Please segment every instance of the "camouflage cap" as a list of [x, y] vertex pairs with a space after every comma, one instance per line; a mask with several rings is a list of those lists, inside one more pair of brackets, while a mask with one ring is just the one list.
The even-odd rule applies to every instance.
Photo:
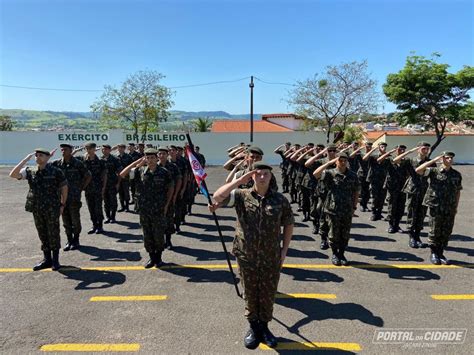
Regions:
[[34, 149], [35, 153], [40, 153], [45, 155], [50, 156], [50, 151], [44, 148], [36, 148]]
[[145, 145], [145, 143], [141, 142], [137, 144], [139, 145], [137, 146], [141, 146], [144, 147]]
[[60, 146], [62, 148], [68, 148], [72, 149], [73, 147], [71, 144], [67, 143], [61, 143]]
[[441, 154], [444, 156], [455, 157], [455, 153], [451, 151], [445, 151]]
[[117, 145], [119, 147], [125, 148], [126, 146], [126, 144], [122, 143]]
[[144, 154], [147, 155], [155, 155], [159, 152], [156, 149], [152, 148], [147, 148], [144, 150]]
[[264, 154], [261, 148], [260, 148], [256, 146], [252, 146], [248, 148], [248, 150], [249, 152], [258, 154], [263, 156]]
[[168, 153], [169, 151], [169, 149], [168, 148], [164, 146], [160, 146], [159, 148], [158, 146], [158, 151], [162, 151]]
[[173, 145], [169, 145], [169, 147], [168, 145], [169, 149], [173, 149], [177, 150], [178, 149], [177, 146]]
[[323, 148], [324, 150], [325, 146], [324, 144], [323, 144], [317, 144], [316, 147]]
[[96, 146], [97, 146], [95, 142], [89, 142], [85, 144], [84, 147], [87, 148], [96, 148]]
[[103, 144], [102, 147], [107, 149], [111, 149], [111, 145], [107, 144]]
[[378, 146], [387, 146], [387, 143], [385, 142], [380, 142], [379, 141]]
[[128, 146], [133, 146], [134, 148], [135, 144], [136, 143], [131, 142], [130, 143], [129, 141]]
[[337, 154], [337, 156], [338, 158], [349, 159], [349, 157], [348, 153], [344, 152]]
[[289, 145], [291, 146], [291, 142], [287, 142], [284, 144]]
[[327, 147], [328, 150], [335, 150], [337, 149], [337, 145], [335, 144], [331, 144], [333, 143], [327, 145]]
[[417, 147], [431, 147], [431, 144], [427, 142], [423, 141], [421, 141], [417, 143]]
[[399, 147], [397, 148], [402, 149], [407, 149], [406, 145], [401, 144], [397, 146]]
[[260, 169], [265, 169], [272, 170], [272, 167], [268, 164], [262, 161], [260, 161], [253, 164], [253, 167], [255, 170]]

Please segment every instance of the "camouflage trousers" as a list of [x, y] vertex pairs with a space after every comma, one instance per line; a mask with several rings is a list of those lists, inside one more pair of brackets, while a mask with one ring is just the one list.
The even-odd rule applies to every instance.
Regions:
[[79, 236], [82, 230], [80, 214], [80, 209], [82, 205], [81, 201], [71, 201], [68, 199], [62, 215], [62, 219], [64, 228], [68, 239], [68, 241], [74, 236]]
[[311, 189], [307, 187], [303, 186], [301, 186], [301, 206], [304, 213], [308, 213], [309, 214], [311, 210]]
[[279, 262], [275, 264], [269, 264], [257, 267], [255, 262], [249, 262], [240, 258], [237, 258], [242, 285], [244, 290], [245, 308], [245, 317], [250, 321], [254, 321], [259, 320], [263, 322], [268, 322], [272, 320], [274, 302], [280, 276], [280, 266]]
[[320, 212], [319, 215], [319, 233], [321, 236], [321, 238], [326, 239], [328, 236], [330, 230], [330, 226], [328, 220], [326, 212], [324, 210], [324, 205], [326, 196], [321, 196], [319, 197], [318, 206]]
[[171, 202], [170, 200], [166, 217], [166, 223], [165, 234], [170, 234], [170, 235], [176, 232], [175, 226], [174, 223], [174, 219], [175, 207], [172, 200]]
[[289, 185], [290, 185], [289, 181], [289, 177], [287, 172], [286, 171], [282, 171], [282, 187], [283, 191], [289, 191]]
[[407, 194], [407, 221], [406, 225], [408, 231], [417, 232], [421, 231], [423, 228], [424, 219], [426, 215], [427, 211], [427, 207], [423, 205], [423, 197], [424, 197], [422, 193], [417, 193], [413, 194]]
[[130, 200], [130, 182], [127, 180], [124, 179], [120, 181], [118, 193], [119, 193], [119, 199], [122, 205], [126, 202], [128, 203]]
[[176, 226], [178, 228], [181, 224], [183, 216], [183, 211], [185, 211], [186, 207], [186, 201], [184, 197], [180, 198], [179, 194], [174, 205], [174, 215], [173, 219]]
[[117, 190], [114, 185], [113, 187], [110, 187], [105, 190], [104, 199], [104, 209], [107, 217], [108, 216], [109, 217], [111, 213], [115, 213], [117, 210], [118, 205], [117, 200]]
[[390, 226], [394, 226], [395, 227], [399, 226], [400, 221], [403, 216], [405, 208], [406, 196], [402, 191], [398, 190], [388, 190], [387, 198], [388, 208], [388, 216]]
[[455, 211], [451, 210], [443, 211], [439, 211], [439, 208], [435, 207], [433, 208], [429, 208], [429, 220], [430, 230], [428, 234], [428, 244], [431, 245], [444, 248], [448, 245], [449, 237], [451, 236], [454, 225], [455, 217]]
[[370, 184], [366, 181], [366, 177], [359, 177], [359, 181], [361, 186], [360, 195], [360, 205], [363, 207], [367, 208], [370, 197]]
[[38, 234], [39, 238], [41, 242], [41, 250], [46, 251], [57, 250], [61, 248], [60, 235], [59, 210], [55, 213], [48, 210], [47, 211], [33, 212], [34, 221]]
[[289, 190], [291, 197], [291, 202], [296, 201], [298, 192], [297, 187], [296, 178], [290, 178], [290, 190]]
[[101, 192], [95, 192], [90, 193], [86, 193], [86, 201], [88, 208], [91, 220], [94, 226], [101, 224], [104, 218], [103, 216], [102, 203], [102, 196]]
[[164, 250], [164, 235], [166, 227], [166, 218], [163, 216], [140, 214], [140, 224], [143, 230], [144, 242], [145, 250], [149, 253], [160, 252]]
[[381, 213], [382, 211], [387, 191], [383, 186], [384, 181], [380, 181], [376, 180], [370, 183], [370, 193], [372, 200], [372, 212], [373, 214], [377, 213]]
[[350, 233], [352, 218], [352, 214], [348, 214], [340, 216], [336, 215], [326, 214], [326, 219], [328, 223], [329, 227], [329, 243], [331, 247], [334, 246], [337, 248], [343, 248], [347, 247], [350, 237]]
[[315, 191], [316, 190], [312, 189], [310, 200], [311, 205], [310, 210], [310, 215], [312, 218], [313, 226], [319, 229], [320, 219], [320, 215], [321, 211], [318, 207], [319, 196], [318, 195]]

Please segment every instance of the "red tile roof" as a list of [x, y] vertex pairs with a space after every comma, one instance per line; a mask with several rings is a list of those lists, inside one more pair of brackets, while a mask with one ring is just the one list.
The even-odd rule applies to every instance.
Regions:
[[[250, 120], [217, 120], [213, 122], [211, 132], [221, 132], [219, 133], [228, 132], [250, 132]], [[254, 121], [254, 132], [292, 132], [292, 130], [270, 122], [266, 121]]]
[[304, 119], [304, 117], [293, 114], [281, 113], [277, 113], [273, 114], [263, 114], [262, 116], [262, 120], [265, 120], [271, 118], [289, 118], [300, 119]]

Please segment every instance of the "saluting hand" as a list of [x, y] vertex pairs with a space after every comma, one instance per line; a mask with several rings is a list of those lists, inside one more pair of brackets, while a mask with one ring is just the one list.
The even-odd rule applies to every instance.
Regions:
[[255, 172], [255, 170], [252, 170], [243, 175], [238, 179], [239, 181], [239, 185], [244, 185], [251, 181], [253, 175]]

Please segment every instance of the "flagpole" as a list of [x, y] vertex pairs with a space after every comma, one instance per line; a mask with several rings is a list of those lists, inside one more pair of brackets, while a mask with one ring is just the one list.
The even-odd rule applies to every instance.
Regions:
[[[229, 254], [226, 247], [221, 229], [218, 220], [218, 218], [215, 212], [212, 212], [217, 229], [224, 252], [226, 257], [227, 263], [233, 279], [235, 289], [238, 297], [242, 298], [242, 294], [241, 294], [238, 286], [238, 282], [233, 269], [230, 259]], [[206, 193], [205, 194], [207, 197], [209, 205], [212, 205], [212, 201], [205, 180], [203, 179], [201, 184]], [[189, 132], [186, 135], [189, 145], [192, 154], [194, 155], [194, 147], [191, 140]]]

